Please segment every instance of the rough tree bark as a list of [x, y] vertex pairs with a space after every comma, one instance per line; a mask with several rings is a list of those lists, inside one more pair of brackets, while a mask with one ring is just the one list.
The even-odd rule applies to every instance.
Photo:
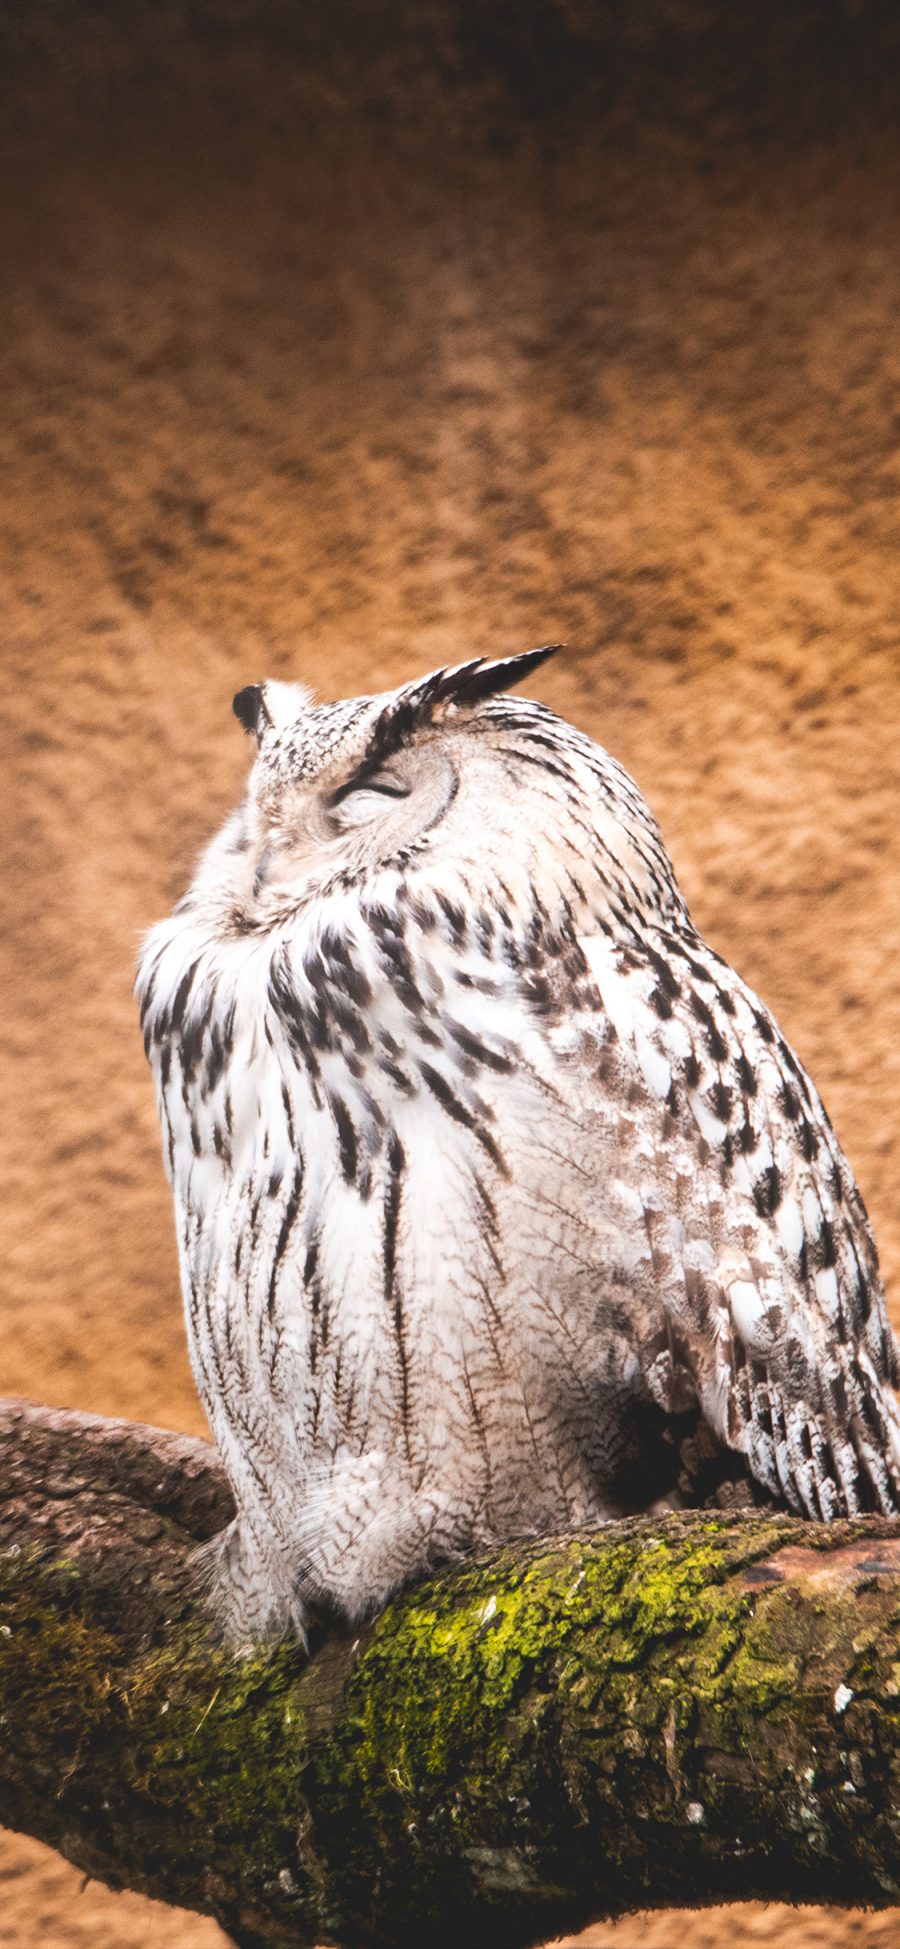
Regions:
[[900, 1531], [880, 1518], [820, 1527], [778, 1516], [691, 1513], [518, 1547], [415, 1588], [363, 1633], [329, 1632], [308, 1663], [290, 1646], [236, 1660], [212, 1643], [187, 1568], [192, 1549], [229, 1518], [229, 1493], [212, 1449], [163, 1431], [18, 1403], [0, 1404], [0, 1820], [48, 1841], [91, 1875], [212, 1914], [240, 1944], [522, 1945], [628, 1908], [760, 1896], [887, 1905], [900, 1899]]

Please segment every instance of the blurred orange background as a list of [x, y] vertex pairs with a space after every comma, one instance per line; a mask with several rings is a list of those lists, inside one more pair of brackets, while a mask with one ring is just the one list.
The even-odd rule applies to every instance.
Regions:
[[[865, 0], [728, 8], [711, 0], [642, 0], [630, 8], [568, 1], [287, 4], [37, 0], [0, 18], [6, 113], [0, 139], [0, 543], [5, 866], [0, 891], [3, 1391], [203, 1431], [184, 1350], [168, 1194], [130, 987], [138, 939], [182, 891], [196, 853], [241, 789], [247, 753], [228, 706], [234, 689], [262, 675], [301, 676], [326, 697], [382, 687], [446, 660], [563, 637], [572, 647], [535, 686], [631, 768], [654, 805], [700, 927], [771, 1003], [823, 1091], [871, 1209], [899, 1325], [900, 1212], [894, 1164], [900, 1127], [900, 570], [900, 16]], [[200, 1949], [225, 1940], [213, 1923], [91, 1886], [35, 1843], [0, 1835], [0, 1944]], [[900, 1944], [900, 1918], [752, 1907], [598, 1927], [588, 1940], [617, 1949], [772, 1945]]]

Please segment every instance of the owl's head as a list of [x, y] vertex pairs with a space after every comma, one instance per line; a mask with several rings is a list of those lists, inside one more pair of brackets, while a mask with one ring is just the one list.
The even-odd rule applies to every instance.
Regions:
[[[539, 704], [503, 695], [541, 665], [559, 646], [551, 644], [497, 662], [480, 659], [440, 670], [390, 693], [319, 705], [303, 685], [273, 681], [246, 686], [234, 699], [234, 711], [257, 747], [244, 803], [203, 857], [188, 904], [228, 930], [267, 930], [328, 892], [369, 890], [384, 872], [434, 878], [448, 896], [482, 902], [500, 885], [507, 905], [527, 911], [568, 901], [632, 921], [683, 907], [654, 819], [633, 782], [597, 744]], [[391, 887], [382, 881], [377, 897], [391, 899]]]
[[245, 811], [246, 848], [253, 857], [253, 892], [256, 902], [279, 902], [307, 886], [315, 893], [337, 878], [348, 880], [419, 849], [450, 814], [474, 754], [467, 738], [487, 703], [537, 669], [559, 647], [552, 644], [498, 662], [482, 659], [440, 670], [392, 692], [321, 705], [302, 684], [269, 681], [247, 686], [234, 697], [234, 713], [257, 746]]

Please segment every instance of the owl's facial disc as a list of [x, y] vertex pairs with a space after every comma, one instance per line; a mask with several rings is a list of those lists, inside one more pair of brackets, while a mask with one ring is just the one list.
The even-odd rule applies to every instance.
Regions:
[[456, 796], [458, 781], [456, 767], [438, 739], [427, 739], [400, 749], [375, 767], [362, 766], [335, 787], [325, 800], [326, 815], [334, 833], [353, 838], [376, 857], [386, 857], [419, 841], [437, 824]]
[[457, 794], [456, 766], [440, 729], [397, 727], [397, 740], [387, 745], [373, 733], [381, 716], [381, 700], [368, 698], [331, 706], [315, 706], [299, 686], [268, 684], [249, 686], [235, 698], [234, 712], [257, 739], [258, 755], [250, 783], [250, 803], [256, 836], [252, 899], [263, 912], [314, 897], [336, 878], [355, 879], [418, 846], [437, 825]]

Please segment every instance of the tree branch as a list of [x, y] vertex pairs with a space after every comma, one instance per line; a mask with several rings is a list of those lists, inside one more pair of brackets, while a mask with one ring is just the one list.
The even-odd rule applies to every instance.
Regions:
[[331, 1630], [308, 1663], [290, 1646], [239, 1661], [212, 1643], [187, 1567], [192, 1550], [230, 1517], [230, 1494], [211, 1448], [163, 1431], [18, 1403], [0, 1404], [0, 1820], [48, 1841], [91, 1875], [211, 1914], [243, 1945], [468, 1943], [512, 1948], [629, 1908], [755, 1897], [885, 1905], [900, 1900], [900, 1532], [881, 1518], [819, 1527], [776, 1515], [683, 1514], [520, 1547], [417, 1587], [362, 1633]]

